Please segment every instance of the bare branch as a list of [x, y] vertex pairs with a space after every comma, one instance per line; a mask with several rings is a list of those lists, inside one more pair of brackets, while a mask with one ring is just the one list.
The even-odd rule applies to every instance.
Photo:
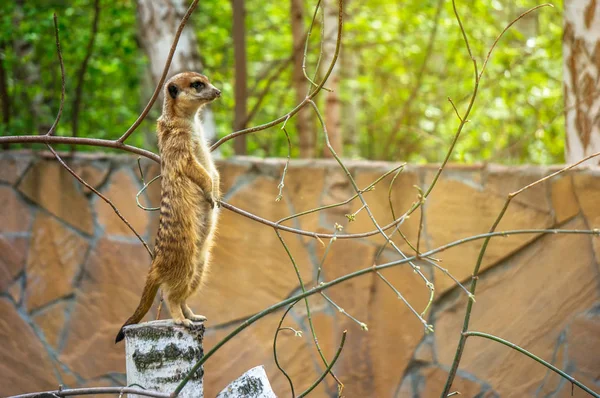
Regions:
[[65, 389], [41, 392], [31, 393], [12, 396], [7, 398], [34, 398], [42, 396], [42, 394], [51, 394], [60, 397], [83, 395], [104, 394], [135, 394], [143, 396], [158, 398], [170, 398], [171, 394], [150, 391], [139, 388], [127, 387], [95, 387], [91, 388], [87, 388]]

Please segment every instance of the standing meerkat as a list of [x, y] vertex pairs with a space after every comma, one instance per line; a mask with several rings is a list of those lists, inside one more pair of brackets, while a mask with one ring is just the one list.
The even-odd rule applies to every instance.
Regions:
[[220, 180], [197, 116], [201, 107], [221, 96], [221, 92], [211, 84], [205, 76], [191, 71], [175, 75], [165, 85], [163, 112], [157, 123], [158, 144], [161, 157], [161, 192], [160, 221], [155, 243], [154, 257], [147, 278], [140, 303], [134, 313], [125, 323], [116, 337], [116, 343], [124, 338], [123, 328], [128, 325], [138, 323], [150, 309], [158, 290], [162, 286], [168, 308], [175, 323], [191, 326], [193, 321], [205, 321], [205, 316], [193, 314], [186, 301], [203, 283], [210, 264], [210, 252], [213, 245], [217, 219], [217, 205], [220, 198]]

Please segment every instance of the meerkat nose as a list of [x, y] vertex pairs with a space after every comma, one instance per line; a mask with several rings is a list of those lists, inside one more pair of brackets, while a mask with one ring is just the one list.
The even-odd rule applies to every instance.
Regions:
[[216, 97], [220, 97], [221, 95], [221, 91], [217, 89], [215, 89]]

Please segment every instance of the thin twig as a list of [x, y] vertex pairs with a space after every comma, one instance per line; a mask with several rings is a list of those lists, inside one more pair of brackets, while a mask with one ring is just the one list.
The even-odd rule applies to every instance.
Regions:
[[[318, 340], [312, 319], [309, 302], [307, 298], [304, 299], [307, 313], [307, 318], [311, 332], [312, 338], [318, 353], [325, 366], [329, 369], [329, 363], [325, 357]], [[285, 250], [292, 264], [301, 288], [302, 292], [307, 292], [298, 267], [295, 260], [283, 238], [278, 230], [274, 229], [277, 236]], [[331, 375], [338, 384], [339, 387], [340, 385], [343, 389], [343, 384], [332, 371]]]
[[283, 196], [282, 192], [284, 187], [284, 182], [285, 178], [288, 168], [291, 156], [291, 141], [288, 133], [286, 129], [282, 128], [285, 134], [287, 140], [288, 146], [288, 152], [287, 157], [282, 174], [280, 182], [278, 186], [279, 191], [275, 201], [279, 201], [281, 200]]
[[296, 397], [295, 396], [295, 392], [293, 383], [290, 377], [287, 373], [281, 366], [278, 359], [277, 352], [277, 340], [279, 333], [282, 329], [282, 324], [285, 318], [289, 312], [299, 300], [290, 305], [286, 310], [282, 316], [275, 332], [273, 340], [273, 354], [275, 363], [277, 367], [288, 381], [291, 390], [291, 394], [292, 398]]
[[[343, 170], [366, 210], [369, 217], [381, 236], [383, 236], [396, 252], [406, 259], [407, 257], [390, 238], [379, 225], [356, 183], [349, 170], [343, 163], [335, 151], [330, 142], [326, 125], [318, 108], [312, 100], [308, 100], [313, 108], [323, 130], [326, 145], [334, 158]], [[432, 298], [434, 290], [433, 285], [423, 273], [420, 268], [411, 261], [408, 262], [413, 270], [425, 283], [430, 290]], [[419, 320], [424, 324], [426, 330], [430, 330], [430, 325], [419, 315], [417, 315]]]
[[55, 36], [57, 52], [58, 57], [61, 71], [61, 98], [58, 112], [55, 120], [48, 132], [45, 134], [49, 136], [53, 135], [62, 115], [64, 105], [65, 91], [65, 72], [63, 59], [61, 49], [59, 37], [58, 19], [56, 13], [54, 13], [53, 17], [55, 32]]
[[345, 343], [347, 332], [345, 329], [342, 334], [342, 338], [340, 344], [336, 353], [329, 366], [313, 384], [298, 396], [298, 398], [304, 397], [310, 393], [324, 378], [327, 374], [332, 372], [332, 368], [337, 361], [340, 355]]

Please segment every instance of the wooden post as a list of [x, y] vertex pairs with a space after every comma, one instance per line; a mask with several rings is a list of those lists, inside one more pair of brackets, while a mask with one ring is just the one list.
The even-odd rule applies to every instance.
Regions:
[[[168, 393], [172, 393], [180, 382], [188, 373], [196, 362], [202, 358], [204, 354], [202, 342], [205, 330], [203, 323], [195, 323], [192, 328], [176, 325], [170, 320], [161, 320], [132, 325], [125, 328], [127, 385], [138, 385], [150, 390]], [[203, 398], [203, 379], [204, 371], [202, 366], [188, 383], [178, 396], [182, 398]]]

